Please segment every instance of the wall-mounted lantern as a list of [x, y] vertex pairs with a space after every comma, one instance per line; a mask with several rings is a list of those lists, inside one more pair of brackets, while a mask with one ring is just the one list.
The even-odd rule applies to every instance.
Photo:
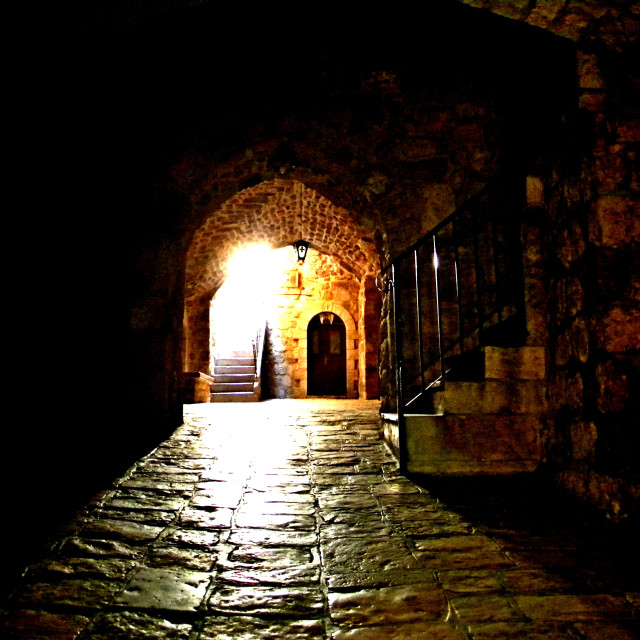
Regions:
[[304, 263], [308, 250], [309, 246], [309, 242], [301, 239], [294, 242], [294, 247], [296, 252], [296, 256], [299, 264]]

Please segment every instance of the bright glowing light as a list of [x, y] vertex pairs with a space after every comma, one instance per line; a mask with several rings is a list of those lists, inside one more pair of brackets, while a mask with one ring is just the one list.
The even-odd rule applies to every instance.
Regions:
[[230, 259], [227, 265], [227, 278], [212, 302], [212, 326], [215, 334], [217, 350], [228, 348], [232, 350], [250, 350], [252, 342], [260, 325], [264, 328], [267, 303], [272, 299], [281, 283], [283, 273], [291, 267], [290, 250], [273, 250], [267, 244], [251, 245], [237, 251]]

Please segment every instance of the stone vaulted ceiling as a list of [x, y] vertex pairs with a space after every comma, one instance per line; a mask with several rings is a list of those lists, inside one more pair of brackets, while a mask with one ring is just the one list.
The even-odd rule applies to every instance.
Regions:
[[213, 295], [225, 278], [225, 266], [232, 254], [239, 248], [252, 243], [266, 243], [275, 248], [290, 245], [302, 236], [318, 251], [338, 258], [344, 268], [359, 278], [377, 273], [380, 268], [372, 238], [366, 237], [366, 231], [358, 227], [346, 210], [333, 204], [318, 193], [293, 180], [275, 179], [244, 190], [224, 203], [195, 234], [187, 258], [186, 297]]

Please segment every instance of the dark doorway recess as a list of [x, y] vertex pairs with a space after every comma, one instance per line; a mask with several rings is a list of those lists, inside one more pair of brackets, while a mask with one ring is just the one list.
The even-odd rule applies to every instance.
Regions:
[[314, 316], [309, 323], [307, 336], [308, 340], [308, 395], [319, 396], [346, 396], [346, 331], [344, 323], [336, 314], [326, 312]]

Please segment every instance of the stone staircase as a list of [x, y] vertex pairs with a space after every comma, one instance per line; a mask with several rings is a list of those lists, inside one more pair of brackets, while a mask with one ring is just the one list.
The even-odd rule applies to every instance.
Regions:
[[543, 347], [521, 347], [511, 348], [488, 346], [482, 348], [484, 371], [483, 380], [447, 381], [444, 389], [437, 389], [433, 395], [433, 413], [405, 413], [406, 437], [402, 443], [396, 414], [382, 414], [385, 438], [398, 457], [402, 447], [408, 473], [432, 475], [500, 475], [529, 472], [538, 468], [542, 458], [543, 419], [545, 410], [545, 356]]
[[211, 402], [258, 402], [260, 398], [260, 381], [257, 377], [253, 352], [234, 351], [215, 358], [214, 365], [213, 382], [211, 386]]

